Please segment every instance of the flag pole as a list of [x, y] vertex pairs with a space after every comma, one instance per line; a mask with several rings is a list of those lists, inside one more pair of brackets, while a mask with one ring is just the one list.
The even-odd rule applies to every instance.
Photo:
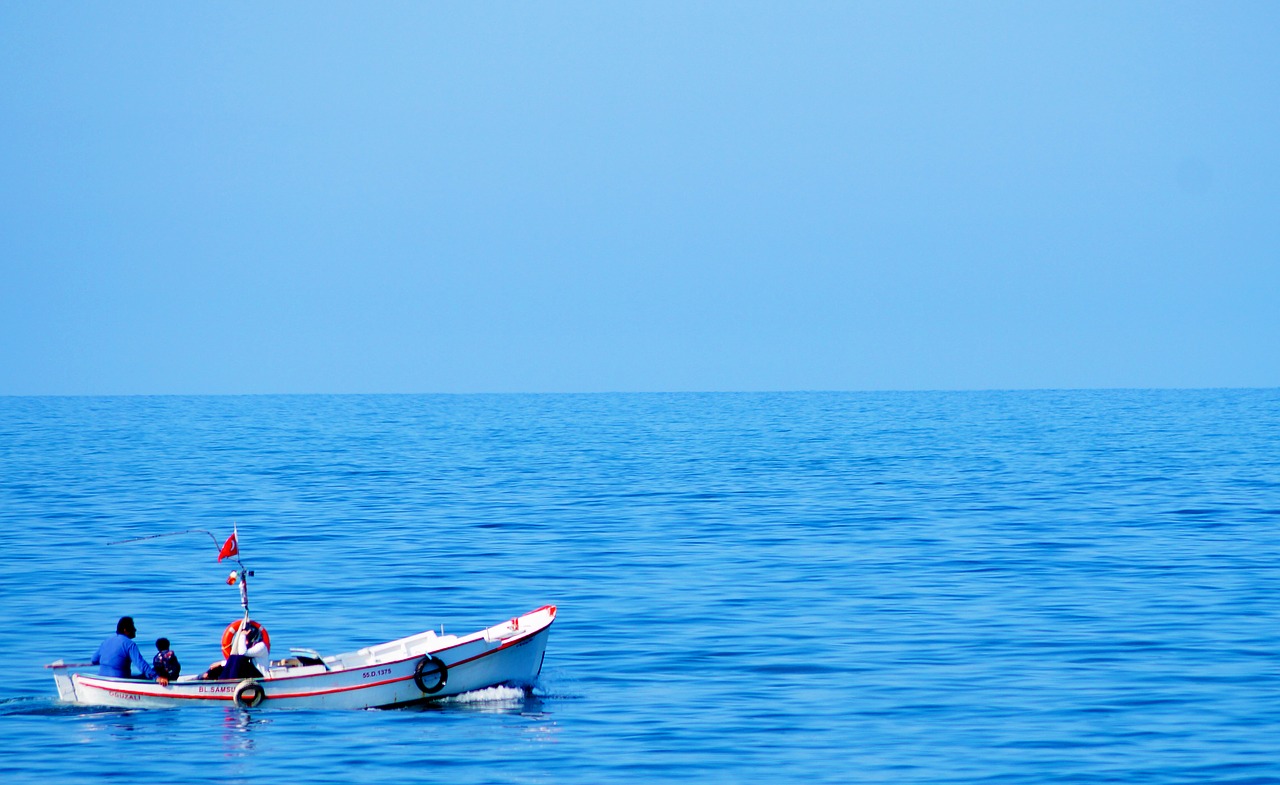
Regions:
[[239, 588], [242, 607], [244, 611], [244, 622], [247, 623], [250, 619], [248, 595], [248, 579], [251, 574], [244, 566], [240, 559], [239, 552], [239, 544], [237, 523], [233, 522], [233, 537], [236, 543], [235, 561], [240, 566], [240, 584]]
[[247, 570], [240, 558], [238, 531], [238, 524], [233, 521], [233, 533], [222, 546], [219, 553], [218, 562], [225, 558], [232, 558], [240, 568], [238, 572], [233, 572], [227, 583], [235, 583], [238, 578], [241, 603], [244, 613], [243, 621], [247, 623], [250, 617], [249, 613], [248, 590], [248, 578], [252, 576], [252, 571]]

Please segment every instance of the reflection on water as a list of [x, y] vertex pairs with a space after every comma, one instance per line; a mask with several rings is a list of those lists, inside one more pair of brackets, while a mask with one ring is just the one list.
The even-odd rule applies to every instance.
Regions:
[[133, 742], [167, 742], [180, 741], [190, 735], [212, 738], [207, 718], [217, 717], [217, 735], [223, 754], [228, 757], [240, 757], [255, 750], [254, 729], [270, 723], [270, 719], [235, 707], [220, 708], [212, 712], [203, 707], [191, 707], [184, 709], [107, 709], [96, 707], [85, 707], [39, 701], [26, 701], [29, 705], [21, 709], [9, 710], [6, 714], [24, 714], [36, 716], [75, 716], [84, 721], [77, 742], [83, 744]]
[[531, 720], [533, 724], [522, 726], [521, 731], [524, 735], [523, 741], [539, 743], [552, 742], [556, 740], [556, 736], [560, 733], [560, 727], [552, 721], [549, 713], [522, 714], [525, 719]]
[[82, 709], [83, 717], [86, 721], [80, 741], [84, 743], [96, 742], [101, 740], [128, 741], [137, 738], [139, 721], [135, 716], [139, 710], [106, 710], [99, 708]]
[[268, 724], [269, 720], [252, 714], [250, 710], [233, 707], [227, 707], [223, 710], [221, 739], [224, 753], [230, 757], [241, 756], [254, 750], [254, 739], [252, 735], [255, 726]]

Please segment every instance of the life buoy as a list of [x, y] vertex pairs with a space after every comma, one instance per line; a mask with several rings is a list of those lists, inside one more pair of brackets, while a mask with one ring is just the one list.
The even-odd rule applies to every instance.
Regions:
[[[431, 654], [427, 654], [419, 662], [415, 668], [414, 679], [416, 685], [424, 694], [434, 694], [443, 689], [447, 682], [448, 668], [441, 659]], [[434, 684], [428, 685], [427, 679], [437, 677]]]
[[[244, 620], [237, 620], [230, 623], [225, 629], [221, 641], [221, 648], [224, 658], [230, 656], [232, 651], [232, 647], [236, 634], [240, 629]], [[270, 640], [266, 628], [256, 621], [250, 619], [249, 625], [260, 632], [264, 643], [270, 648]]]
[[262, 703], [266, 696], [262, 687], [255, 679], [245, 679], [238, 684], [233, 693], [233, 699], [237, 706], [245, 708], [253, 708]]

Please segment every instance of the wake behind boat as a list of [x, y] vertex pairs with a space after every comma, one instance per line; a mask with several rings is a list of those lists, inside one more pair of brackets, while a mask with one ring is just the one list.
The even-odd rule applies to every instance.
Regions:
[[[264, 657], [257, 676], [224, 678], [218, 673], [182, 676], [164, 686], [156, 682], [78, 672], [93, 665], [58, 661], [51, 665], [60, 700], [79, 705], [123, 707], [168, 707], [197, 704], [233, 704], [244, 707], [268, 706], [286, 708], [388, 708], [429, 701], [499, 685], [531, 687], [541, 671], [549, 630], [556, 615], [556, 606], [548, 605], [462, 637], [438, 634], [431, 630], [355, 651], [325, 657], [312, 649], [291, 649], [291, 657], [275, 660]], [[241, 566], [227, 581], [239, 584], [244, 617], [228, 626], [223, 639], [223, 655], [251, 653], [249, 629], [256, 628], [270, 644], [264, 628], [249, 617], [247, 579], [254, 574]], [[219, 559], [239, 554], [235, 531], [220, 550]]]

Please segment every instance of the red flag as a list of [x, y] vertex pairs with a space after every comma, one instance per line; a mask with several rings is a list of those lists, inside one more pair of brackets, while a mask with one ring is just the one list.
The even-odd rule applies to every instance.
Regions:
[[229, 537], [221, 548], [217, 561], [220, 561], [224, 558], [230, 557], [238, 555], [238, 549], [237, 534], [233, 530], [233, 534]]

